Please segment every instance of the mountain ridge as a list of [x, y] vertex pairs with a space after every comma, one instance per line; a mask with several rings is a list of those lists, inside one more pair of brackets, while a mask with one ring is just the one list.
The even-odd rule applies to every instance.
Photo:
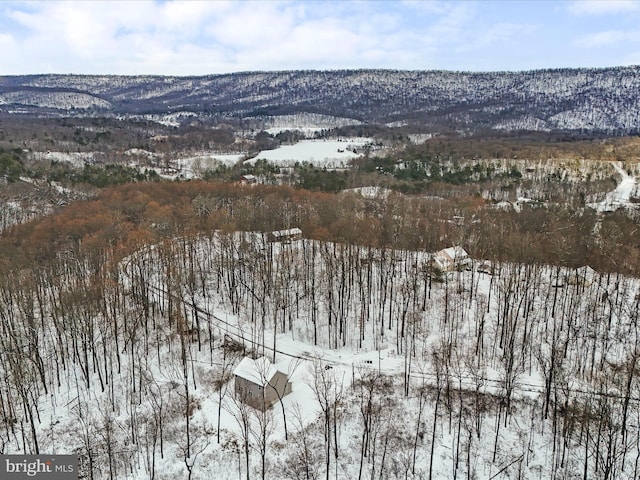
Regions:
[[640, 133], [640, 66], [624, 67], [532, 70], [519, 72], [462, 72], [439, 70], [301, 70], [245, 72], [199, 76], [44, 74], [0, 77], [0, 112], [5, 115], [16, 114], [42, 116], [121, 116], [162, 115], [188, 112], [208, 121], [216, 122], [304, 113], [322, 114], [372, 124], [403, 124], [419, 131], [473, 134], [486, 130], [509, 131], [520, 130], [602, 132], [614, 135], [626, 135]]

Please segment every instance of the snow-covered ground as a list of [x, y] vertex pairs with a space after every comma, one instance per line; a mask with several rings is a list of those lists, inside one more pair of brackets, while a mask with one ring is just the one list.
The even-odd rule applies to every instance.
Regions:
[[221, 166], [231, 167], [246, 157], [246, 153], [223, 154], [213, 153], [203, 153], [203, 154], [187, 157], [181, 157], [172, 162], [176, 165], [177, 170], [182, 174], [184, 178], [189, 178], [200, 177], [205, 170], [215, 169]]
[[589, 206], [599, 212], [609, 212], [617, 210], [618, 208], [630, 205], [630, 198], [636, 188], [637, 181], [636, 177], [629, 175], [620, 162], [614, 162], [612, 164], [616, 171], [621, 177], [621, 181], [615, 189], [607, 194], [604, 200], [596, 204], [590, 204]]
[[31, 154], [34, 160], [43, 160], [55, 162], [67, 162], [76, 167], [81, 167], [86, 163], [90, 163], [94, 161], [97, 156], [102, 156], [102, 152], [70, 152], [49, 151], [45, 152], [32, 152]]
[[[261, 478], [260, 448], [266, 448], [265, 479], [312, 478], [328, 477], [333, 480], [357, 478], [361, 467], [365, 478], [475, 478], [479, 480], [518, 478], [579, 478], [586, 467], [590, 478], [599, 478], [592, 461], [594, 450], [614, 448], [594, 441], [599, 434], [610, 435], [628, 455], [615, 457], [614, 471], [633, 472], [633, 461], [640, 452], [631, 423], [623, 437], [620, 425], [628, 369], [624, 366], [637, 342], [634, 307], [639, 290], [638, 280], [542, 266], [495, 264], [495, 276], [471, 270], [449, 273], [431, 282], [427, 253], [376, 249], [301, 240], [286, 244], [266, 243], [260, 234], [212, 234], [206, 237], [182, 238], [149, 247], [126, 259], [117, 272], [69, 261], [50, 280], [43, 271], [43, 283], [32, 294], [39, 308], [23, 309], [31, 283], [23, 282], [24, 295], [7, 296], [0, 313], [29, 338], [36, 338], [40, 356], [24, 349], [23, 362], [3, 362], [3, 400], [20, 423], [0, 422], [0, 444], [6, 453], [33, 451], [36, 436], [40, 451], [58, 453], [80, 452], [85, 468], [91, 454], [96, 478], [166, 479], [191, 478], [233, 479], [246, 476], [244, 441], [249, 442], [249, 478]], [[225, 347], [231, 341], [250, 354], [271, 357], [292, 380], [293, 392], [265, 413], [245, 409], [248, 420], [245, 439], [243, 407], [233, 400], [233, 379], [223, 376], [241, 359]], [[629, 416], [635, 423], [638, 413], [638, 384], [631, 376]], [[579, 434], [582, 410], [598, 407], [598, 416], [586, 421], [589, 435]], [[21, 347], [10, 334], [0, 340], [8, 353]], [[36, 410], [38, 417], [30, 433], [28, 412]], [[329, 401], [328, 417], [323, 414], [323, 401]]]
[[299, 163], [310, 163], [317, 167], [336, 168], [347, 168], [350, 161], [362, 154], [364, 146], [372, 141], [367, 138], [349, 138], [334, 140], [304, 140], [293, 145], [283, 145], [276, 149], [261, 151], [246, 163], [253, 163], [261, 158], [281, 167], [289, 167]]
[[389, 196], [393, 191], [393, 190], [387, 188], [375, 186], [368, 186], [366, 187], [360, 187], [352, 189], [345, 190], [345, 192], [355, 192], [361, 195], [366, 198], [381, 198], [383, 199]]
[[359, 125], [363, 122], [355, 119], [310, 113], [300, 113], [296, 114], [263, 117], [252, 119], [259, 123], [260, 121], [262, 130], [274, 135], [287, 130], [304, 132], [302, 133], [309, 135], [319, 131], [351, 125]]

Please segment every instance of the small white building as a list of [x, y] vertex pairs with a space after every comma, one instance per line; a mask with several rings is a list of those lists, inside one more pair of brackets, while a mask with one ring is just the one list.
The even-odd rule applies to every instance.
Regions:
[[451, 271], [463, 268], [471, 263], [471, 260], [467, 252], [461, 246], [456, 246], [452, 247], [446, 248], [435, 253], [433, 257], [433, 265], [444, 272]]
[[270, 232], [268, 235], [268, 240], [271, 242], [289, 242], [294, 240], [298, 240], [302, 238], [302, 230], [299, 228], [292, 228], [288, 229]]
[[245, 174], [247, 175], [242, 175], [239, 180], [239, 183], [245, 185], [253, 185], [258, 183], [258, 179], [255, 175], [251, 174]]

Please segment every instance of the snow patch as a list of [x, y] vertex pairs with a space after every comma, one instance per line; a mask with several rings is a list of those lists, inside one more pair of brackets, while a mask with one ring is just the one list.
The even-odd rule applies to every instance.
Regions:
[[261, 159], [266, 160], [278, 166], [289, 167], [299, 163], [307, 162], [317, 166], [323, 166], [329, 168], [346, 168], [351, 160], [358, 157], [366, 144], [370, 143], [371, 139], [365, 138], [352, 138], [341, 140], [305, 140], [293, 145], [285, 145], [273, 150], [260, 151], [256, 156], [245, 163], [252, 164]]
[[616, 162], [612, 164], [615, 169], [621, 176], [621, 181], [615, 189], [607, 194], [605, 199], [598, 203], [589, 204], [588, 206], [599, 212], [611, 212], [616, 210], [621, 207], [632, 205], [630, 201], [632, 195], [636, 188], [637, 181], [635, 177], [630, 175], [625, 171], [620, 162]]

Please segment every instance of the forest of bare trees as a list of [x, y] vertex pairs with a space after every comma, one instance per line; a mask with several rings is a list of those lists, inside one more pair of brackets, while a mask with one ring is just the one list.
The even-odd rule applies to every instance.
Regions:
[[[634, 221], [625, 216], [526, 209], [519, 214], [479, 208], [470, 201], [460, 223], [447, 221], [462, 212], [444, 204], [393, 195], [385, 199], [366, 200], [354, 194], [330, 195], [283, 188], [196, 184], [129, 185], [107, 190], [94, 199], [70, 205], [56, 215], [9, 229], [1, 240], [3, 275], [0, 279], [0, 453], [78, 452], [85, 478], [204, 478], [224, 469], [229, 478], [401, 478], [636, 478], [640, 467], [638, 358], [638, 246], [633, 242]], [[299, 404], [285, 399], [264, 413], [235, 402], [229, 384], [234, 366], [242, 354], [263, 355], [288, 364], [308, 402]], [[463, 244], [476, 260], [491, 260], [491, 274], [471, 269], [447, 274], [434, 269], [428, 253], [452, 244]], [[307, 238], [289, 243], [269, 243], [261, 232], [298, 225]], [[346, 352], [375, 355], [362, 362], [340, 361]], [[591, 235], [597, 222], [608, 235]], [[291, 342], [308, 347], [290, 352]], [[310, 402], [317, 412], [309, 419]]]

